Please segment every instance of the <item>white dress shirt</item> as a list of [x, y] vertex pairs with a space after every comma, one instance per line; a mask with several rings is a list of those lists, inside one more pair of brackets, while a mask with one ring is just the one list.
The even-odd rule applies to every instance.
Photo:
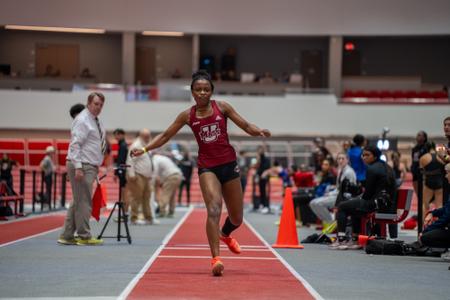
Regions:
[[150, 154], [148, 152], [141, 155], [132, 157], [130, 156], [131, 150], [136, 149], [142, 149], [145, 145], [141, 139], [137, 138], [130, 147], [130, 150], [127, 156], [126, 164], [130, 166], [127, 170], [128, 177], [134, 177], [136, 173], [148, 178], [152, 177], [153, 170], [152, 165]]
[[155, 154], [154, 156], [153, 154], [153, 159], [154, 175], [157, 176], [160, 180], [162, 182], [169, 176], [176, 174], [182, 175], [181, 171], [175, 163], [169, 158], [167, 156]]
[[[86, 108], [76, 117], [72, 123], [71, 134], [71, 140], [67, 157], [68, 161], [69, 160], [74, 164], [75, 168], [82, 168], [82, 162], [96, 166], [101, 166], [104, 159], [104, 155], [102, 152], [102, 141], [98, 126], [94, 115], [90, 113], [88, 109]], [[105, 130], [101, 121], [99, 121], [101, 131], [103, 136], [105, 136]]]

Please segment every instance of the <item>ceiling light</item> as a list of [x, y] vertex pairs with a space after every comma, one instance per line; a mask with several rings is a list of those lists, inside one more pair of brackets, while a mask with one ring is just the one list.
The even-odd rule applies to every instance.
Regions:
[[78, 28], [56, 27], [34, 26], [11, 25], [10, 25], [6, 25], [4, 29], [17, 30], [21, 30], [42, 31], [58, 32], [79, 33], [86, 33], [101, 34], [105, 33], [105, 29], [98, 29], [82, 28]]
[[184, 36], [184, 33], [182, 32], [163, 31], [162, 31], [143, 31], [142, 34], [148, 36], [170, 36], [177, 37]]

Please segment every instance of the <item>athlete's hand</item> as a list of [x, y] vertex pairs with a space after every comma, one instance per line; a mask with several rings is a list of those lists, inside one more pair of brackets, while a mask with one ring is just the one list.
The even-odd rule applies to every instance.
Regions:
[[131, 151], [130, 156], [132, 157], [136, 157], [141, 155], [144, 154], [144, 150], [142, 149], [134, 149], [132, 150]]
[[263, 137], [269, 137], [271, 136], [271, 132], [267, 129], [263, 129], [260, 131], [260, 135]]

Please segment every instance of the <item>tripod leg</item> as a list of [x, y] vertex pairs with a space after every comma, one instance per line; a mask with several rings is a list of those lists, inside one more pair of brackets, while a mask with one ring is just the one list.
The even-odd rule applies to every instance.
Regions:
[[96, 238], [101, 239], [106, 228], [115, 210], [116, 206], [118, 206], [118, 203], [115, 203], [112, 210], [111, 211], [105, 224], [102, 229], [101, 233], [100, 234], [100, 235]]
[[123, 208], [123, 204], [120, 200], [118, 203], [119, 210], [118, 208], [118, 226], [117, 241], [120, 241], [121, 237], [121, 228], [122, 218]]
[[126, 233], [126, 237], [129, 244], [131, 244], [132, 240], [131, 242], [131, 237], [128, 226], [127, 215], [125, 214], [123, 204], [121, 207], [122, 212], [124, 216], [124, 224]]

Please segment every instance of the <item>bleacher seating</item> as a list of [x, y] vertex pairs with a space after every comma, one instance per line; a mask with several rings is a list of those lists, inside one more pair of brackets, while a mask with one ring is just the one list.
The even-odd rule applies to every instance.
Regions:
[[356, 91], [350, 90], [345, 90], [342, 95], [341, 102], [351, 104], [442, 104], [450, 104], [447, 93], [444, 91], [398, 91], [400, 90], [392, 91], [386, 91], [388, 90], [378, 91], [373, 90], [369, 91], [358, 90]]

